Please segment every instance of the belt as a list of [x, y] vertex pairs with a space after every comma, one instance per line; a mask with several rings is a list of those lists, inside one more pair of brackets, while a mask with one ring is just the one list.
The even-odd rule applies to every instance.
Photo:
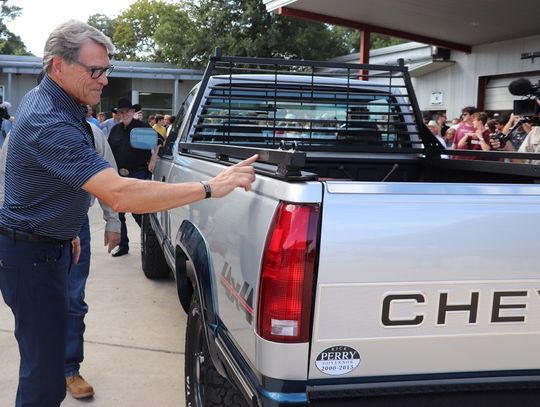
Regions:
[[30, 233], [21, 231], [3, 226], [0, 226], [0, 234], [9, 237], [13, 240], [19, 240], [32, 242], [43, 243], [60, 244], [64, 244], [71, 241], [71, 239], [67, 240], [63, 240], [45, 236]]
[[147, 170], [147, 168], [146, 166], [142, 166], [134, 169], [119, 168], [118, 171], [121, 176], [128, 176], [135, 173], [143, 170]]

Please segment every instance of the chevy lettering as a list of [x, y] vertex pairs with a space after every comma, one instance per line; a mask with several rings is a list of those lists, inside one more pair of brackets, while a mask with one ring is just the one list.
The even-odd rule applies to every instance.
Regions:
[[[514, 298], [521, 298], [523, 302], [531, 298], [539, 300], [540, 291], [536, 290], [523, 290], [521, 291], [497, 291], [493, 292], [491, 300], [492, 302], [490, 322], [494, 323], [517, 322], [525, 322], [526, 315], [519, 315], [507, 316], [501, 315], [502, 310], [517, 309], [527, 309], [527, 303], [508, 303], [504, 300], [510, 300]], [[382, 302], [381, 323], [385, 326], [404, 326], [419, 325], [423, 323], [424, 319], [424, 314], [420, 312], [416, 313], [409, 318], [401, 319], [391, 319], [391, 307], [399, 307], [399, 302], [406, 301], [410, 301], [420, 304], [428, 302], [422, 293], [416, 293], [414, 294], [389, 294], [385, 296]], [[472, 292], [470, 302], [466, 303], [449, 303], [449, 293], [440, 293], [438, 300], [438, 310], [437, 325], [444, 325], [446, 322], [446, 315], [450, 312], [462, 312], [468, 316], [468, 323], [473, 324], [477, 322], [478, 318], [478, 305], [480, 292]], [[530, 292], [533, 294], [529, 297]]]

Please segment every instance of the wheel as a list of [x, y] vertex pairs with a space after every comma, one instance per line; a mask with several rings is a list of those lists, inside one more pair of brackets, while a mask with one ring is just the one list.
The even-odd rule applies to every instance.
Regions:
[[185, 387], [186, 405], [189, 407], [220, 407], [226, 406], [241, 407], [249, 407], [243, 396], [228, 380], [219, 374], [213, 364], [209, 354], [203, 329], [203, 323], [201, 315], [201, 309], [197, 294], [193, 293], [189, 310], [186, 332], [185, 359]]
[[170, 270], [156, 236], [155, 233], [151, 227], [150, 219], [148, 214], [144, 214], [142, 217], [141, 236], [141, 258], [143, 271], [146, 277], [150, 279], [159, 279], [166, 278], [170, 275]]

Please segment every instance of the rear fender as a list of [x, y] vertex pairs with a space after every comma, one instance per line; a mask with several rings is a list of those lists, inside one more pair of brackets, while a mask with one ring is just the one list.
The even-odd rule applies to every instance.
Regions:
[[[193, 268], [193, 275], [191, 281], [194, 290], [198, 292], [201, 303], [202, 311], [202, 316], [205, 328], [205, 334], [209, 351], [215, 366], [219, 373], [226, 376], [225, 369], [220, 359], [218, 350], [216, 344], [216, 335], [218, 328], [219, 321], [216, 311], [216, 303], [213, 293], [215, 289], [211, 273], [210, 258], [208, 248], [206, 242], [197, 227], [185, 219], [181, 225], [178, 232], [176, 242], [182, 249], [176, 252], [184, 252], [179, 255], [190, 260]], [[177, 286], [182, 277], [188, 286], [189, 283], [185, 261], [180, 261], [184, 266], [177, 267]]]

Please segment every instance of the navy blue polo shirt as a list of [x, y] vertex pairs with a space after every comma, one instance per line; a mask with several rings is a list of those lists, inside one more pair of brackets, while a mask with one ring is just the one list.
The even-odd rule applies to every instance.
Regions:
[[91, 177], [110, 166], [103, 158], [96, 153], [91, 132], [84, 119], [86, 109], [75, 101], [60, 87], [46, 75], [40, 84], [25, 95], [15, 116], [15, 121], [10, 135], [6, 165], [5, 182], [5, 198], [4, 207], [0, 209], [0, 225], [58, 239], [70, 239], [77, 235], [90, 204], [90, 195], [81, 188]]

